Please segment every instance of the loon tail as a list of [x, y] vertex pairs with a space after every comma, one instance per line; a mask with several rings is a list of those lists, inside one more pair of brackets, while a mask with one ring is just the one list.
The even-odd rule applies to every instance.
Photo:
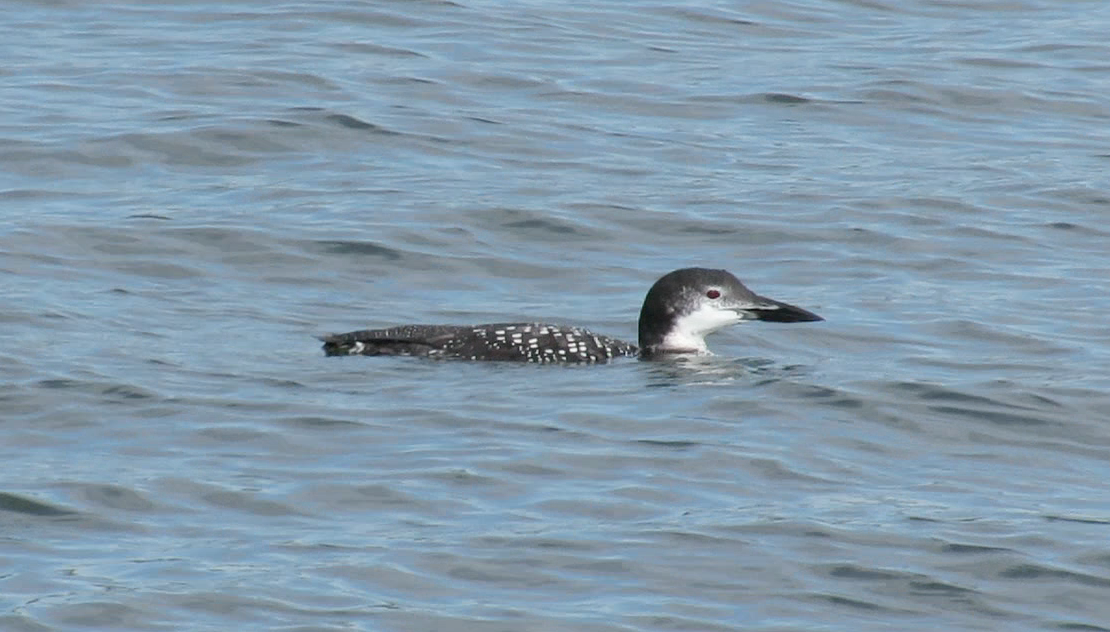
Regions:
[[335, 356], [350, 355], [355, 345], [355, 341], [344, 341], [342, 335], [331, 334], [319, 335], [314, 337], [323, 342], [322, 348], [326, 356]]
[[323, 343], [323, 350], [327, 356], [365, 355], [369, 356], [386, 355], [426, 355], [434, 347], [425, 342], [409, 340], [381, 338], [375, 339], [360, 339], [350, 334], [336, 334], [338, 335], [317, 336]]
[[332, 334], [316, 335], [315, 337], [323, 343], [322, 347], [326, 356], [332, 356], [349, 355], [351, 350], [354, 346], [354, 341], [344, 341], [342, 335]]
[[443, 345], [457, 330], [466, 328], [454, 326], [407, 326], [388, 329], [363, 330], [340, 334], [317, 336], [323, 343], [323, 349], [326, 356], [363, 355], [374, 356], [383, 355], [426, 356]]

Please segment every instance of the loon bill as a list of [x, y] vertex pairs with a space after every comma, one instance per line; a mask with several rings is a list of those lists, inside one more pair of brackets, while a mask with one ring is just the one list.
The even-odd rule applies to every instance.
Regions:
[[821, 321], [821, 317], [804, 309], [754, 294], [728, 271], [700, 268], [685, 268], [665, 274], [648, 291], [640, 313], [638, 346], [576, 327], [536, 323], [499, 323], [468, 326], [450, 325], [410, 325], [384, 329], [364, 330], [322, 337], [325, 354], [329, 356], [356, 355], [391, 355], [474, 360], [495, 360], [546, 363], [589, 363], [606, 362], [617, 357], [651, 358], [669, 354], [710, 354], [704, 337], [724, 327], [745, 321], [796, 322]]

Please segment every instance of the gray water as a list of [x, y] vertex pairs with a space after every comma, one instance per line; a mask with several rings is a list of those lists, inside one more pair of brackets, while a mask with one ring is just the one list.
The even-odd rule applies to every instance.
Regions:
[[[0, 631], [116, 630], [653, 631], [696, 630], [1110, 630], [1110, 85], [1110, 4], [1099, 1], [780, 0], [760, 3], [476, 2], [139, 3], [11, 2], [0, 21]], [[323, 356], [315, 334], [403, 324], [546, 319], [632, 340], [642, 294], [661, 273], [693, 264], [731, 269], [757, 292], [821, 313], [826, 323], [742, 325], [711, 337], [715, 357], [576, 368]]]

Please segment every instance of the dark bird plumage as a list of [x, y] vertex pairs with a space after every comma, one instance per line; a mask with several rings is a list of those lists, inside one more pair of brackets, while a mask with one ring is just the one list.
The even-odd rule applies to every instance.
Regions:
[[728, 271], [699, 268], [687, 268], [667, 273], [654, 284], [645, 297], [639, 320], [639, 346], [596, 334], [582, 328], [539, 323], [499, 323], [468, 326], [458, 325], [411, 325], [330, 335], [322, 338], [326, 355], [394, 355], [477, 360], [502, 360], [547, 363], [597, 363], [627, 356], [653, 357], [676, 353], [709, 353], [703, 337], [721, 328], [747, 320], [782, 322], [820, 321], [821, 317], [802, 308], [756, 295]]

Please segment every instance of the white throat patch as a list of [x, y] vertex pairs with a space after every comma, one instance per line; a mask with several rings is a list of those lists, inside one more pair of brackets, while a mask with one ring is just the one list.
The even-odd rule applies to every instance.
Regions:
[[684, 352], [704, 354], [709, 353], [704, 337], [720, 329], [740, 322], [745, 319], [737, 311], [720, 309], [704, 303], [697, 310], [676, 319], [673, 329], [664, 338], [660, 350], [675, 352]]

